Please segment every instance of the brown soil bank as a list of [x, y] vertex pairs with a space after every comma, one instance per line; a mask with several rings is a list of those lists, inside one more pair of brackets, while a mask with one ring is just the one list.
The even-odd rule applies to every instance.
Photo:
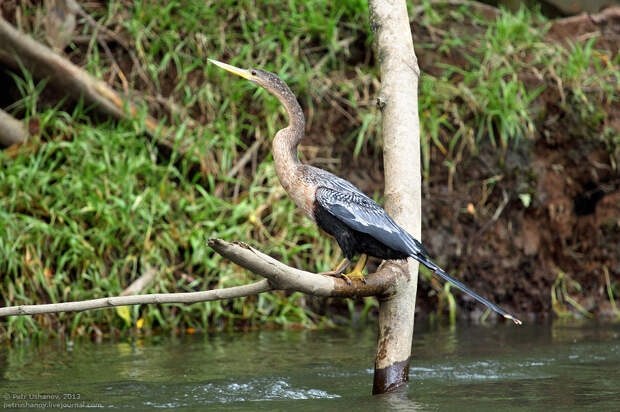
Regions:
[[[620, 110], [616, 103], [600, 102], [604, 109], [603, 120], [594, 126], [588, 123], [588, 116], [580, 116], [568, 109], [565, 102], [568, 98], [557, 84], [546, 84], [545, 90], [537, 100], [539, 114], [533, 141], [508, 150], [503, 166], [498, 166], [496, 149], [489, 145], [480, 148], [478, 155], [467, 158], [458, 166], [452, 182], [439, 156], [432, 164], [431, 180], [425, 187], [423, 232], [425, 242], [441, 263], [479, 292], [515, 312], [546, 316], [554, 312], [560, 316], [581, 312], [585, 315], [615, 316], [609, 292], [617, 294], [620, 281], [620, 177], [617, 164], [620, 135]], [[620, 7], [595, 16], [578, 16], [554, 22], [545, 36], [548, 42], [572, 42], [595, 37], [595, 47], [609, 51], [616, 57], [620, 40]], [[421, 282], [419, 296], [421, 311], [432, 311], [436, 304], [428, 298], [429, 283]], [[423, 71], [434, 72], [436, 59], [433, 53], [418, 52]], [[466, 300], [473, 313], [482, 309], [467, 296], [459, 294], [457, 300]], [[518, 75], [525, 82], [540, 82], [524, 72]], [[419, 30], [418, 41], [422, 42], [433, 33]], [[609, 140], [590, 138], [606, 129]]]

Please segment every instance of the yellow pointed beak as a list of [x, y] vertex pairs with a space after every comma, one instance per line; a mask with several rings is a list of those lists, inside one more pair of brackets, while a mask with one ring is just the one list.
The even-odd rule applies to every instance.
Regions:
[[208, 61], [218, 66], [223, 69], [241, 77], [252, 81], [254, 80], [254, 75], [253, 77], [249, 70], [241, 69], [237, 67], [221, 62], [212, 59], [208, 59]]

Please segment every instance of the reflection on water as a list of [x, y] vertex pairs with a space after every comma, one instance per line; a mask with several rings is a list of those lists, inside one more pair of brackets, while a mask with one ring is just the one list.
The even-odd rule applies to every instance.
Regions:
[[375, 327], [317, 331], [264, 331], [240, 333], [218, 333], [202, 336], [139, 339], [126, 342], [106, 343], [76, 342], [72, 347], [63, 342], [7, 347], [0, 353], [0, 392], [6, 409], [8, 402], [34, 402], [38, 397], [69, 396], [61, 401], [74, 406], [80, 401], [123, 409], [166, 408], [202, 409], [289, 410], [293, 408], [315, 409], [414, 410], [495, 410], [499, 409], [528, 410], [533, 408], [614, 409], [620, 400], [620, 325], [560, 324], [555, 325], [535, 324], [517, 327], [511, 325], [439, 327], [428, 329], [416, 325], [409, 386], [398, 393], [374, 397], [370, 396], [376, 335]]

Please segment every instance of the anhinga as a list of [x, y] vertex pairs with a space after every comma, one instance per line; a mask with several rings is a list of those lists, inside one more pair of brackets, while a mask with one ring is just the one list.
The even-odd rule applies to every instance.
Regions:
[[[298, 159], [297, 148], [304, 136], [305, 120], [303, 112], [296, 98], [286, 83], [276, 75], [258, 68], [247, 70], [209, 59], [214, 64], [230, 72], [259, 85], [278, 98], [288, 113], [289, 126], [276, 132], [273, 142], [273, 154], [277, 175], [282, 185], [299, 208], [323, 230], [335, 238], [343, 252], [344, 258], [334, 270], [323, 274], [343, 277], [349, 284], [352, 277], [363, 279], [362, 270], [366, 263], [366, 254], [382, 259], [403, 259], [412, 257], [441, 277], [496, 312], [518, 324], [522, 324], [519, 320], [471, 290], [467, 286], [451, 277], [428, 258], [429, 254], [420, 242], [394, 222], [384, 209], [349, 182], [321, 169], [303, 164]], [[357, 255], [361, 256], [353, 271], [347, 275], [342, 274], [349, 265], [352, 258]]]

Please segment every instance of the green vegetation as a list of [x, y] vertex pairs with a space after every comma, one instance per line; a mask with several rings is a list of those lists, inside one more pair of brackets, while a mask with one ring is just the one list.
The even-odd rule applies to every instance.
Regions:
[[551, 294], [552, 307], [557, 316], [561, 318], [573, 317], [575, 313], [568, 309], [568, 305], [577, 310], [580, 315], [586, 318], [593, 318], [593, 315], [590, 313], [569, 294], [569, 288], [578, 293], [582, 291], [581, 285], [562, 272], [560, 272], [557, 277], [552, 287]]
[[[600, 125], [603, 119], [601, 104], [610, 105], [618, 101], [618, 90], [620, 57], [593, 50], [594, 37], [580, 44], [569, 43], [569, 48], [543, 40], [549, 25], [545, 18], [538, 13], [522, 9], [515, 13], [503, 12], [494, 22], [486, 21], [475, 15], [471, 16], [463, 5], [458, 12], [450, 11], [448, 6], [430, 11], [431, 3], [426, 3], [426, 12], [422, 20], [422, 26], [449, 26], [462, 21], [468, 14], [472, 19], [470, 24], [486, 27], [486, 30], [477, 30], [472, 35], [464, 36], [452, 28], [433, 43], [416, 45], [416, 50], [437, 49], [442, 58], [462, 54], [465, 61], [461, 67], [440, 62], [436, 64], [443, 69], [439, 76], [423, 75], [420, 90], [420, 109], [422, 128], [431, 138], [422, 141], [424, 171], [427, 178], [430, 168], [430, 143], [434, 144], [445, 156], [448, 167], [469, 154], [476, 153], [482, 139], [489, 139], [493, 147], [499, 146], [502, 152], [501, 161], [511, 143], [515, 146], [522, 139], [534, 139], [536, 124], [545, 113], [541, 112], [536, 100], [547, 87], [557, 87], [565, 110], [579, 116], [590, 132]], [[612, 131], [607, 131], [598, 137], [607, 140]], [[617, 160], [620, 153], [614, 153]]]
[[[308, 116], [309, 140], [301, 155], [310, 160], [312, 146], [333, 138], [355, 156], [380, 157], [380, 121], [374, 102], [379, 78], [372, 56], [366, 1], [326, 2], [210, 2], [191, 0], [163, 2], [136, 0], [129, 9], [119, 0], [89, 11], [102, 25], [119, 30], [131, 43], [141, 67], [138, 71], [121, 46], [115, 45], [115, 58], [145, 109], [176, 127], [178, 140], [191, 141], [202, 159], [182, 155], [177, 149], [167, 152], [146, 136], [139, 122], [110, 122], [79, 102], [74, 105], [40, 96], [49, 86], [24, 72], [11, 76], [22, 98], [8, 109], [16, 116], [29, 120], [38, 130], [32, 141], [18, 148], [0, 152], [0, 289], [4, 305], [62, 302], [117, 295], [148, 267], [156, 267], [160, 274], [145, 293], [205, 290], [249, 283], [255, 277], [224, 260], [205, 245], [209, 237], [246, 241], [288, 264], [314, 271], [325, 270], [340, 258], [338, 248], [298, 213], [278, 183], [269, 153], [270, 137], [286, 123], [284, 110], [262, 90], [204, 63], [209, 56], [241, 67], [258, 66], [278, 73], [295, 91]], [[478, 29], [469, 33], [441, 29], [440, 43], [416, 43], [416, 51], [434, 50], [440, 59], [463, 52], [465, 64], [437, 63], [438, 72], [421, 76], [420, 103], [424, 173], [428, 178], [431, 160], [445, 163], [452, 173], [459, 162], [489, 142], [504, 152], [524, 139], [532, 139], [541, 116], [536, 102], [547, 84], [558, 84], [566, 109], [579, 115], [586, 127], [595, 128], [605, 116], [600, 104], [618, 103], [618, 58], [594, 49], [591, 41], [563, 46], [543, 42], [546, 20], [536, 12], [503, 13], [492, 22], [463, 7], [450, 10], [425, 3], [426, 13], [416, 23], [423, 27], [440, 27], [448, 21], [473, 21]], [[145, 331], [237, 327], [269, 324], [310, 326], [329, 324], [325, 302], [299, 294], [273, 293], [227, 302], [130, 308], [131, 324]], [[26, 338], [50, 332], [76, 334], [118, 333], [128, 326], [115, 310], [103, 310], [54, 316], [12, 317], [0, 323], [0, 331], [5, 338]], [[70, 45], [71, 57], [92, 73], [123, 90], [123, 79], [112, 70], [113, 63], [94, 38], [87, 44]], [[236, 177], [225, 177], [256, 138], [261, 142], [255, 166], [248, 165]], [[33, 6], [26, 2], [21, 7], [25, 30], [40, 40], [45, 36]], [[341, 304], [351, 320], [360, 309], [364, 320], [377, 303], [369, 298], [361, 305]], [[593, 138], [608, 139], [610, 152], [620, 157], [618, 136], [609, 130]], [[524, 70], [543, 79], [532, 86], [521, 77]], [[170, 102], [181, 107], [186, 116], [170, 115]], [[81, 35], [94, 35], [91, 27], [78, 25]], [[188, 127], [187, 115], [204, 126]], [[446, 288], [452, 318], [455, 302]]]

